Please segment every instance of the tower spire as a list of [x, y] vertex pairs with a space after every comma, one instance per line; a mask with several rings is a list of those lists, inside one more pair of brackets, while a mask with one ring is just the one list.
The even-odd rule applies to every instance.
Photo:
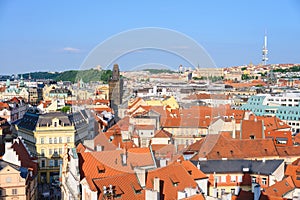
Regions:
[[264, 65], [266, 65], [268, 60], [268, 56], [267, 41], [267, 32], [265, 29], [264, 42], [264, 43], [262, 51], [262, 60]]

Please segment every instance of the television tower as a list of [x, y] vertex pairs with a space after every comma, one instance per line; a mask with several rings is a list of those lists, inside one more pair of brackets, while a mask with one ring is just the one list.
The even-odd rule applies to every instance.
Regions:
[[264, 42], [264, 43], [262, 51], [262, 60], [264, 65], [266, 65], [268, 60], [268, 56], [267, 41], [267, 35], [265, 31]]

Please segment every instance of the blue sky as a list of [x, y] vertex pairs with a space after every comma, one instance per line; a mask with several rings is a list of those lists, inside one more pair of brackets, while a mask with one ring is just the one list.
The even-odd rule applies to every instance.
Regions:
[[[82, 63], [91, 50], [100, 43], [112, 36], [126, 30], [145, 27], [160, 27], [178, 31], [194, 39], [208, 52], [218, 67], [241, 65], [251, 63], [258, 64], [261, 60], [261, 51], [265, 29], [267, 29], [269, 54], [270, 63], [300, 63], [300, 2], [295, 0], [279, 1], [268, 0], [264, 1], [213, 1], [150, 1], [146, 2], [138, 1], [115, 1], [111, 2], [105, 1], [26, 1], [1, 0], [0, 5], [0, 74], [8, 74], [35, 71], [61, 71], [69, 69], [79, 69]], [[148, 58], [147, 62], [160, 63], [178, 67], [181, 61], [170, 56], [154, 56], [152, 51], [143, 55], [123, 57], [117, 61], [123, 71], [143, 63], [143, 59]], [[136, 60], [140, 60], [138, 64]]]

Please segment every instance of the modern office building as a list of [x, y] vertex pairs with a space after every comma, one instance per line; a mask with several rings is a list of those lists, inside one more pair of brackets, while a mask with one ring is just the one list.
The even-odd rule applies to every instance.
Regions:
[[288, 93], [276, 94], [259, 94], [255, 96], [250, 97], [247, 103], [241, 106], [241, 110], [249, 110], [258, 116], [275, 116], [285, 122], [292, 127], [293, 134], [296, 134], [300, 132], [300, 109], [299, 105], [300, 99], [300, 93], [292, 92], [286, 92]]

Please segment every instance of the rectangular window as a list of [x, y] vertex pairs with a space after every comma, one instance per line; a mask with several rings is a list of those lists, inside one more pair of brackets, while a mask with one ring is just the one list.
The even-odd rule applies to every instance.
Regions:
[[243, 176], [241, 175], [238, 176], [238, 181], [239, 183], [243, 182]]
[[59, 137], [59, 143], [64, 143], [62, 141], [62, 137]]
[[41, 137], [41, 144], [44, 144], [44, 137]]
[[70, 143], [70, 137], [67, 137], [67, 143]]
[[49, 144], [52, 144], [52, 138], [49, 138]]
[[59, 148], [59, 154], [62, 154], [62, 148]]
[[267, 185], [267, 178], [262, 178], [262, 185]]
[[12, 193], [13, 195], [17, 195], [17, 189], [12, 189]]
[[226, 176], [221, 176], [221, 182], [224, 183], [226, 182]]
[[214, 181], [217, 183], [221, 182], [220, 181], [220, 177], [219, 176], [215, 176]]
[[57, 142], [57, 138], [55, 136], [54, 138], [54, 144], [58, 143]]
[[50, 167], [54, 166], [54, 161], [50, 159], [49, 162], [49, 166], [52, 166]]
[[256, 183], [256, 178], [257, 177], [253, 176], [251, 178], [252, 183]]
[[41, 156], [45, 156], [45, 149], [41, 149]]
[[54, 166], [57, 167], [58, 167], [58, 160], [54, 160]]
[[236, 182], [236, 176], [231, 176], [231, 182]]
[[51, 148], [49, 150], [49, 156], [52, 156], [53, 152]]
[[45, 160], [42, 160], [41, 162], [41, 166], [42, 168], [45, 167]]

